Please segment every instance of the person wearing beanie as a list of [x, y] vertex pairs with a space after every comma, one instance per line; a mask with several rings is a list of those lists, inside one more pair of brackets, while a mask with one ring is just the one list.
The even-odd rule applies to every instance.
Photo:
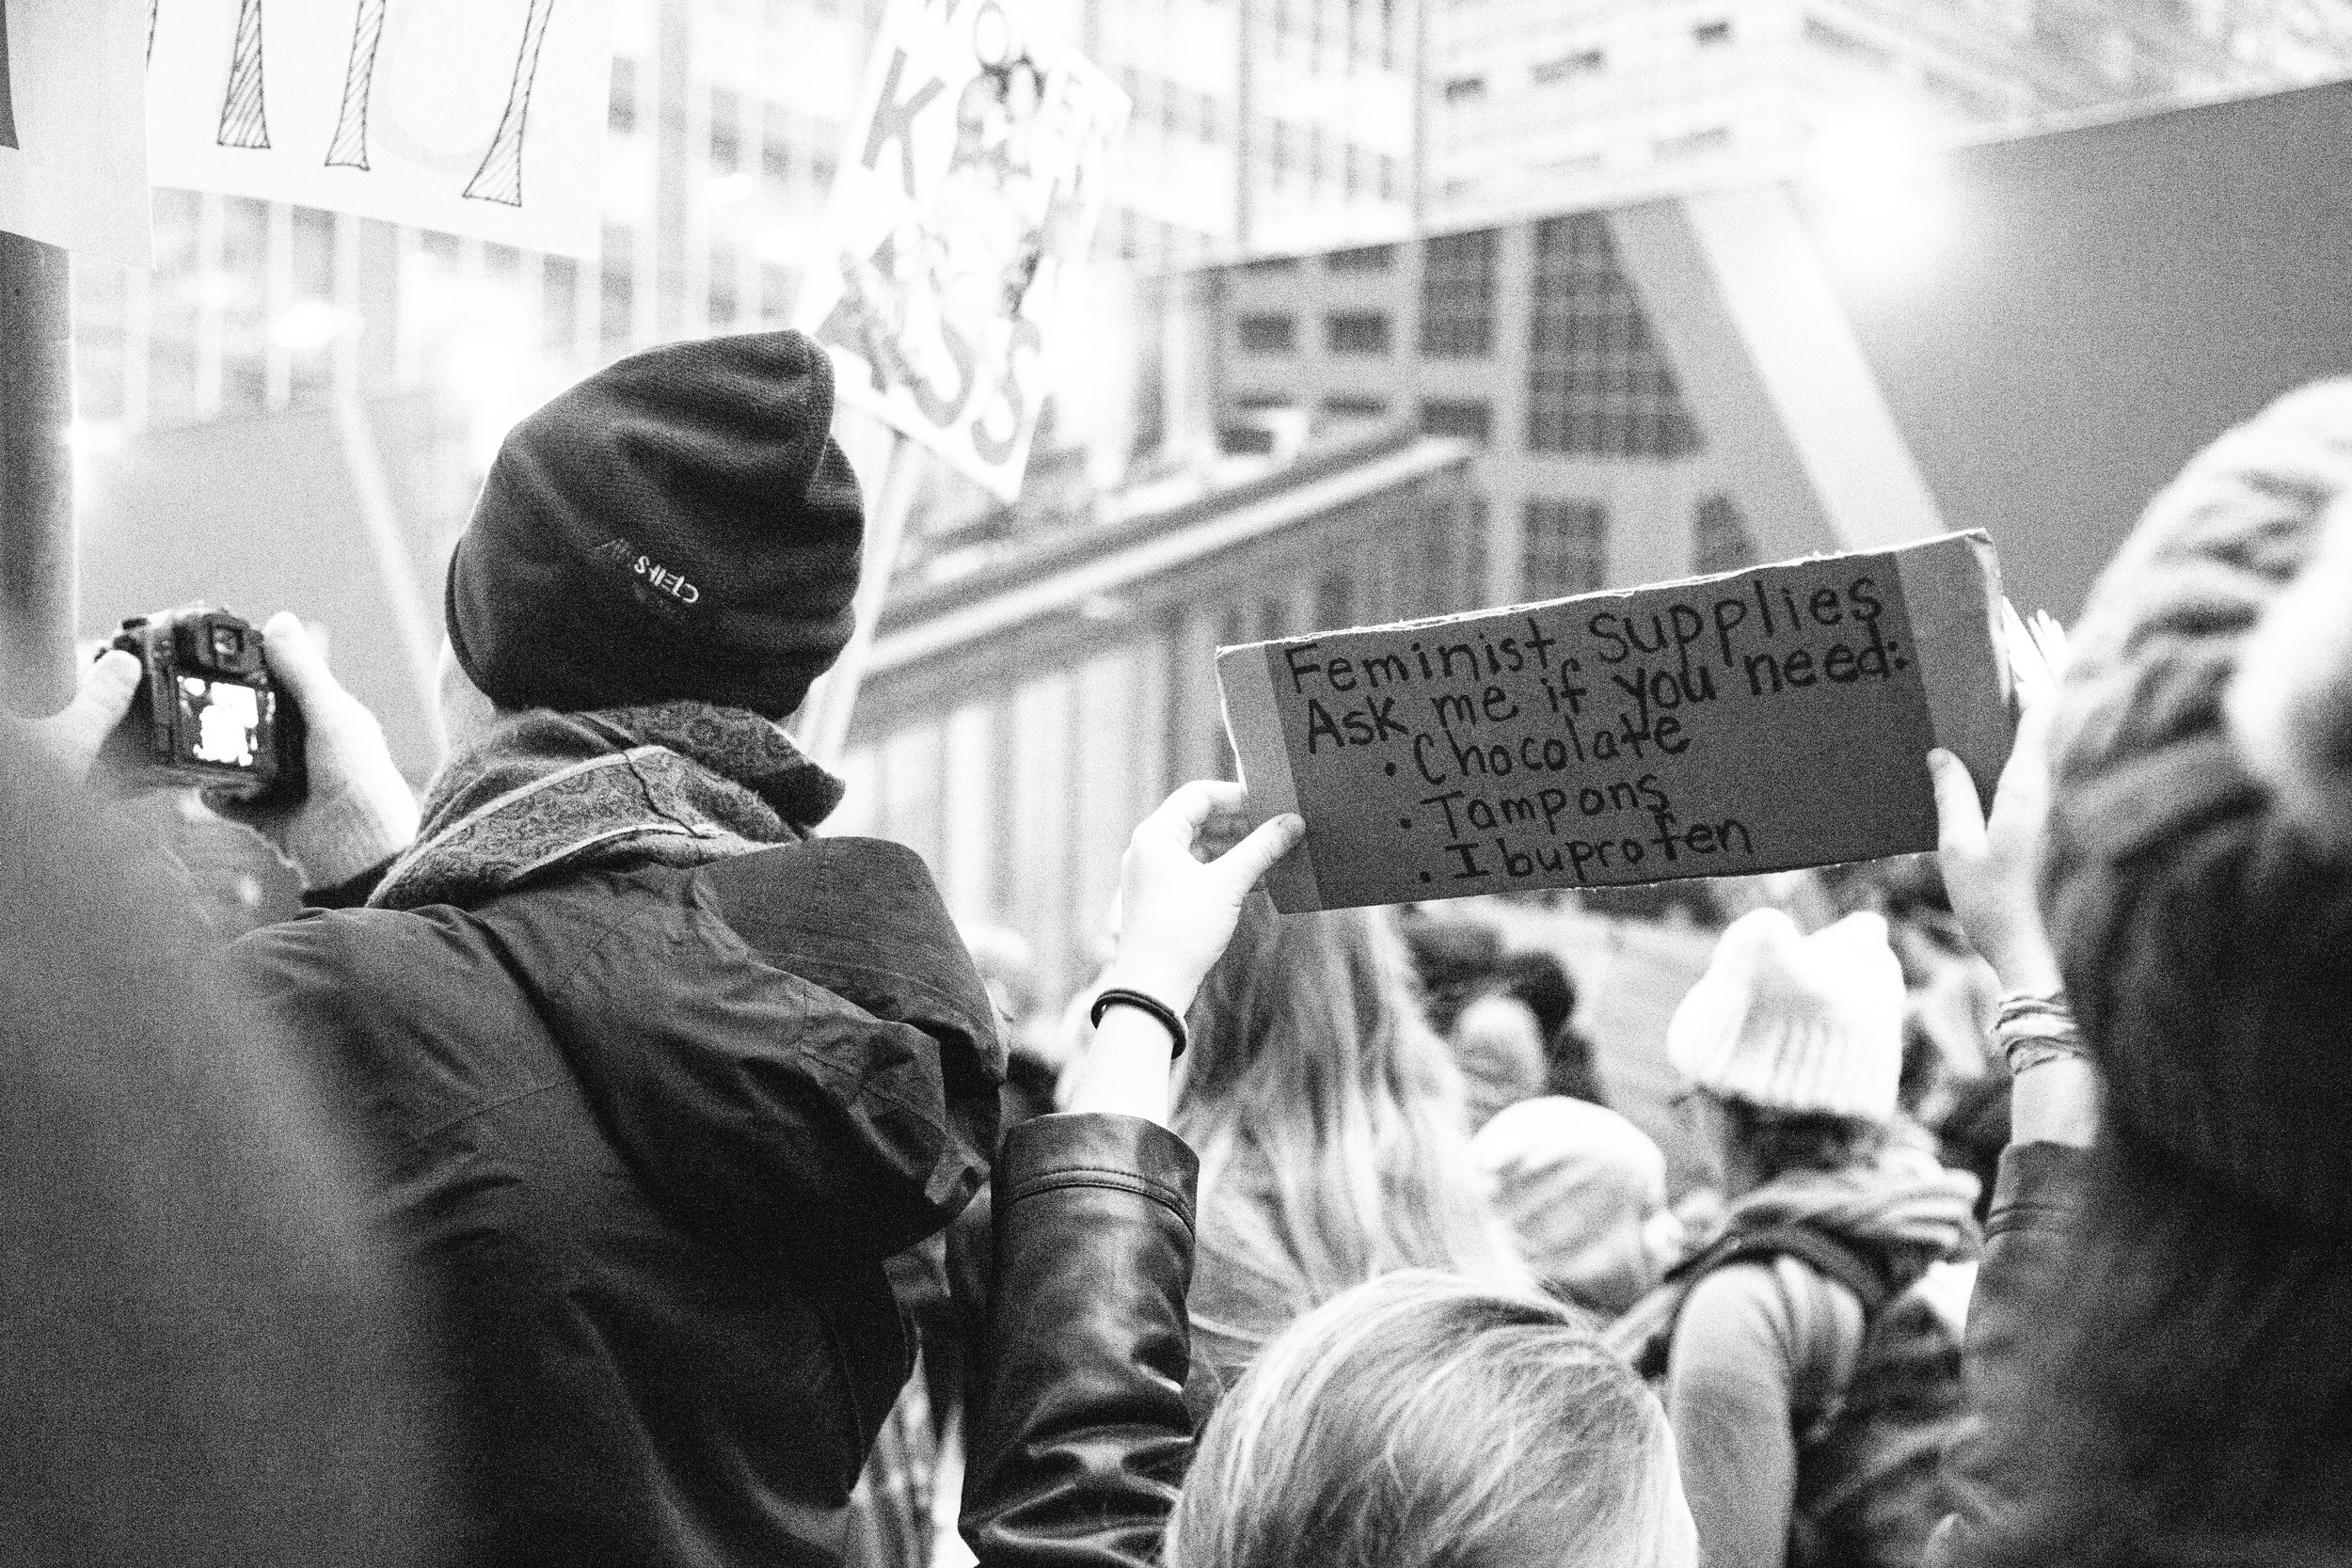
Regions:
[[1470, 1149], [1472, 1164], [1495, 1184], [1495, 1206], [1519, 1244], [1522, 1256], [1545, 1290], [1602, 1318], [1617, 1318], [1657, 1286], [1683, 1251], [1683, 1226], [1667, 1205], [1666, 1160], [1655, 1142], [1626, 1117], [1603, 1106], [1553, 1094], [1519, 1101], [1493, 1116], [1474, 1133]]
[[[1858, 912], [1806, 937], [1785, 912], [1767, 907], [1734, 921], [1668, 1024], [1667, 1053], [1728, 1206], [1723, 1229], [1612, 1332], [1639, 1364], [1663, 1362], [1666, 1399], [1705, 1564], [1778, 1567], [1786, 1561], [1914, 1562], [1947, 1507], [1932, 1472], [1898, 1454], [1933, 1439], [1935, 1412], [1958, 1402], [1958, 1326], [1968, 1275], [1952, 1265], [1975, 1253], [1975, 1178], [1938, 1166], [1915, 1130], [1897, 1126], [1905, 990], [1883, 916]], [[1878, 1357], [1889, 1354], [1938, 1370], [1928, 1395], [1893, 1419]], [[1890, 1446], [1886, 1433], [1922, 1417], [1927, 1423]]]
[[[2016, 1257], [1990, 1251], [1968, 1335], [1975, 1425], [1958, 1450], [1961, 1509], [1927, 1560], [1936, 1568], [2027, 1563], [2338, 1562], [2352, 1552], [2352, 1148], [2344, 1132], [2352, 1111], [2352, 380], [2291, 392], [2198, 454], [2150, 506], [2088, 597], [2056, 703], [2037, 910], [2027, 863], [2014, 925], [2047, 923], [2043, 992], [2005, 998], [2003, 1022], [2044, 1015], [2016, 1079], [2018, 1132], [2004, 1159], [1994, 1227], [2013, 1209]], [[2026, 1141], [2029, 1078], [2067, 1071], [2093, 1085], [2091, 1125]]]
[[[244, 938], [226, 956], [235, 981], [316, 1072], [357, 1143], [376, 1211], [433, 1312], [436, 1389], [455, 1421], [456, 1537], [464, 1563], [708, 1567], [841, 1560], [850, 1491], [914, 1360], [883, 1262], [945, 1227], [984, 1181], [995, 1140], [1003, 1058], [988, 996], [919, 858], [882, 842], [811, 836], [843, 789], [780, 728], [849, 638], [862, 530], [857, 484], [833, 438], [830, 364], [805, 337], [783, 331], [662, 347], [616, 362], [557, 397], [507, 436], [448, 569], [441, 703], [449, 751], [416, 816], [366, 808], [371, 727], [333, 719], [311, 784], [346, 807], [310, 825], [304, 865], [325, 911]], [[273, 661], [316, 650], [272, 633]]]

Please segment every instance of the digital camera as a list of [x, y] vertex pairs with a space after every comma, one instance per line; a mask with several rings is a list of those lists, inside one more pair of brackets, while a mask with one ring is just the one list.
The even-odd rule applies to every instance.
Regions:
[[124, 765], [163, 782], [197, 784], [247, 802], [300, 795], [303, 787], [303, 728], [298, 709], [282, 696], [264, 661], [262, 631], [230, 612], [197, 605], [124, 621], [111, 644], [140, 658], [144, 677], [122, 730], [128, 745], [119, 752]]

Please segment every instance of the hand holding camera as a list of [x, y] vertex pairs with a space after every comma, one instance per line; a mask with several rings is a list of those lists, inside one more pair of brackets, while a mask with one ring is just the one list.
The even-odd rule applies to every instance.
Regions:
[[105, 781], [119, 788], [198, 786], [213, 809], [257, 831], [297, 866], [312, 888], [340, 884], [409, 845], [416, 833], [418, 808], [372, 713], [338, 681], [297, 617], [282, 611], [259, 629], [231, 613], [199, 606], [125, 621], [113, 645], [84, 670], [76, 697], [65, 709], [34, 726], [40, 740], [76, 780], [87, 777], [103, 757]]

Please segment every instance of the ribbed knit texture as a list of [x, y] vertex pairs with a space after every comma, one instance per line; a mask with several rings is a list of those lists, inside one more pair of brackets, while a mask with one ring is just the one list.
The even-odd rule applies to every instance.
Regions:
[[848, 643], [860, 566], [862, 518], [858, 483], [830, 433], [834, 405], [831, 363], [800, 333], [774, 332], [666, 345], [618, 361], [566, 390], [517, 425], [504, 441], [449, 566], [445, 612], [452, 644], [472, 683], [501, 706], [575, 711], [695, 700], [779, 719], [797, 709], [810, 683]]
[[1667, 1041], [1671, 1064], [1694, 1086], [1767, 1108], [1885, 1120], [1895, 1113], [1900, 1067], [1904, 986], [1881, 915], [1861, 911], [1806, 938], [1778, 909], [1752, 911], [1724, 930], [1706, 973], [1678, 1006], [1669, 1024]]
[[2108, 1110], [2119, 1130], [2212, 1178], [2331, 1230], [2352, 1226], [2352, 871], [2260, 784], [2225, 727], [2223, 701], [2252, 626], [2312, 557], [2326, 511], [2352, 488], [2352, 383], [2333, 381], [2289, 395], [2200, 454], [2156, 499], [2094, 589], [2072, 640], [2055, 746], [2056, 794], [2044, 873], [2045, 900], [2074, 1007], [2106, 1079]]

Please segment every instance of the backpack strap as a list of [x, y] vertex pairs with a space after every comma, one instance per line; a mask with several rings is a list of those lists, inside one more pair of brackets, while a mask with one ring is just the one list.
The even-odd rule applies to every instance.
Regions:
[[1791, 1257], [1848, 1289], [1861, 1303], [1867, 1330], [1888, 1302], [1900, 1292], [1887, 1262], [1875, 1253], [1818, 1228], [1798, 1223], [1787, 1223], [1727, 1234], [1677, 1269], [1689, 1289], [1716, 1270], [1740, 1261], [1768, 1261], [1776, 1257]]

